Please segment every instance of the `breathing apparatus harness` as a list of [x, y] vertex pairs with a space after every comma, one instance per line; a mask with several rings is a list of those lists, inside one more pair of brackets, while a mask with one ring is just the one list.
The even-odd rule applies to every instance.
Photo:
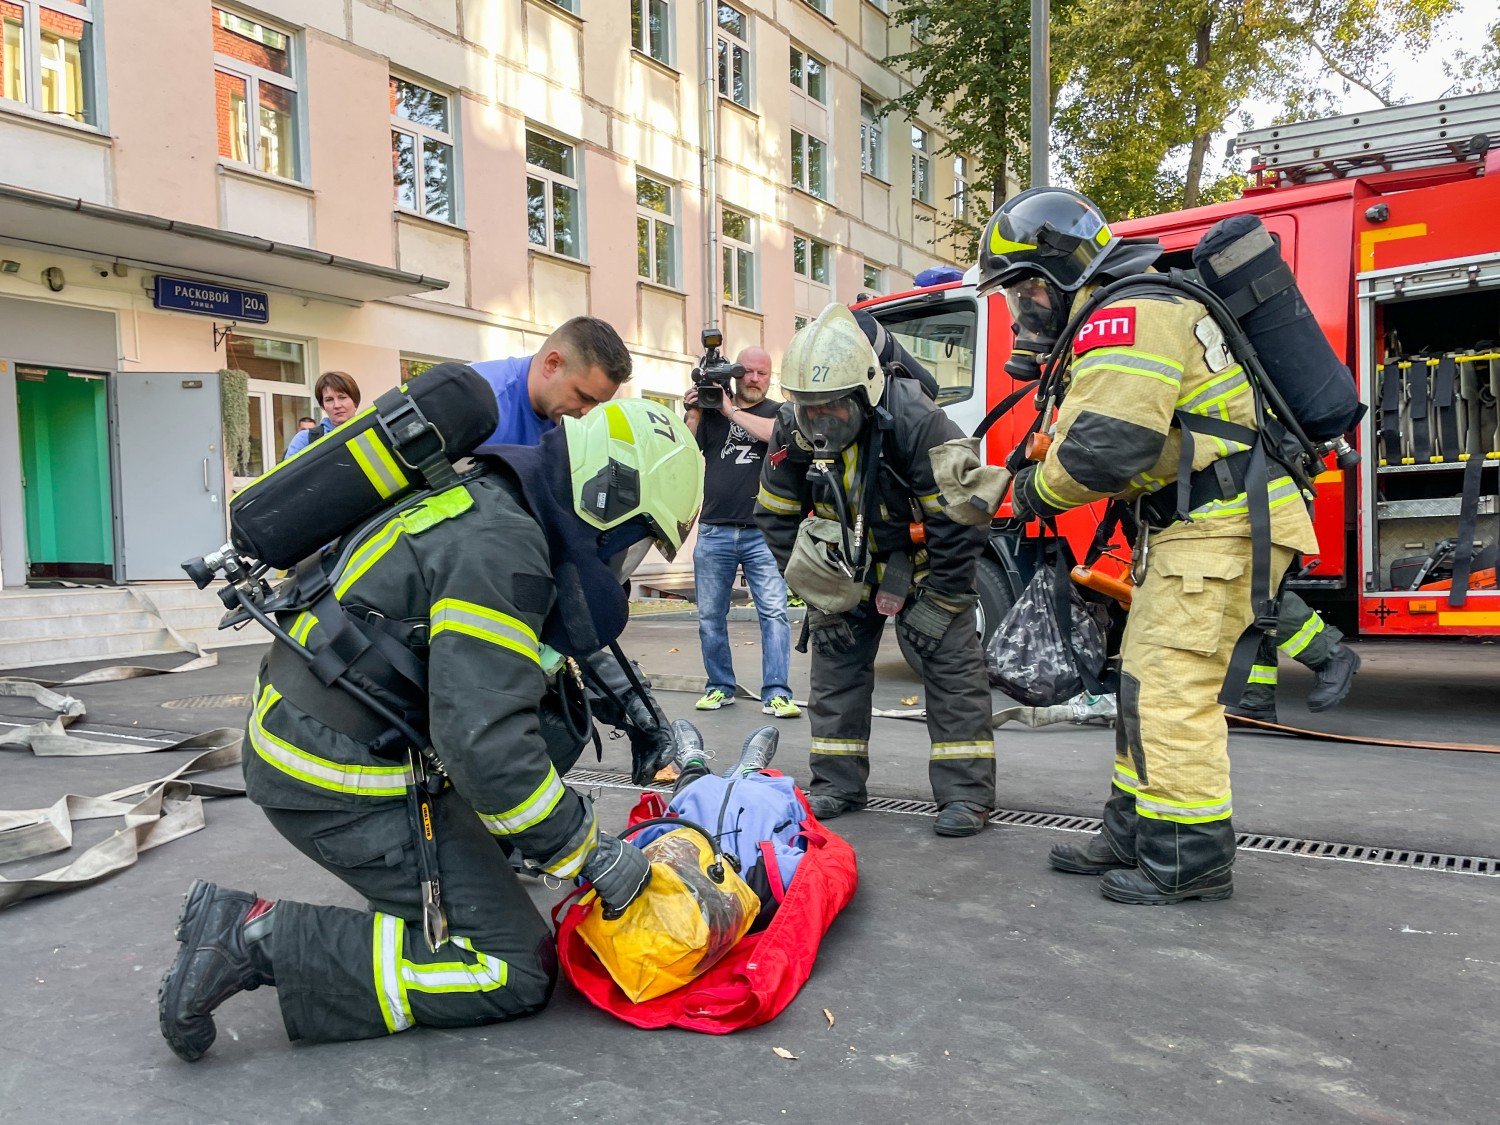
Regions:
[[[1181, 432], [1176, 485], [1169, 501], [1159, 493], [1139, 498], [1136, 513], [1139, 529], [1131, 563], [1135, 581], [1143, 580], [1151, 527], [1189, 521], [1193, 510], [1208, 502], [1246, 493], [1252, 545], [1251, 572], [1252, 621], [1236, 643], [1218, 702], [1233, 706], [1242, 696], [1261, 637], [1278, 627], [1279, 588], [1272, 585], [1269, 487], [1272, 463], [1286, 472], [1304, 493], [1310, 491], [1324, 447], [1309, 438], [1275, 385], [1232, 309], [1221, 297], [1180, 268], [1162, 274], [1138, 274], [1116, 280], [1099, 288], [1073, 313], [1042, 369], [1035, 395], [1037, 413], [1018, 449], [1038, 435], [1066, 394], [1066, 374], [1073, 342], [1082, 325], [1108, 303], [1134, 295], [1166, 290], [1203, 304], [1223, 333], [1228, 350], [1242, 368], [1253, 391], [1256, 430], [1215, 418], [1175, 410], [1172, 422]], [[1194, 472], [1194, 436], [1215, 438], [1249, 447]], [[1002, 402], [981, 425], [984, 430], [1023, 397], [1024, 387]]]

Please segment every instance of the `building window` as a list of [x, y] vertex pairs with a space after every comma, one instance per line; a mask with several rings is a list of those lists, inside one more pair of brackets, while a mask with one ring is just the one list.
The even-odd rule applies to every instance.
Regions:
[[953, 163], [954, 187], [953, 197], [954, 216], [959, 219], [965, 219], [967, 212], [969, 183], [968, 178], [968, 159], [963, 156], [955, 156]]
[[402, 384], [406, 383], [436, 366], [443, 363], [456, 362], [451, 360], [420, 357], [404, 354], [400, 358], [399, 364], [400, 372], [400, 380]]
[[450, 223], [457, 222], [455, 147], [451, 97], [405, 79], [391, 76], [389, 80], [393, 175], [396, 206], [403, 210]]
[[574, 15], [578, 15], [578, 5], [577, 0], [550, 0], [558, 7]]
[[212, 11], [219, 156], [289, 180], [299, 178], [298, 139], [298, 90], [295, 54], [295, 36], [290, 32], [215, 6]]
[[664, 64], [671, 64], [671, 5], [669, 0], [631, 0], [632, 40], [634, 48]]
[[792, 86], [814, 101], [827, 105], [827, 88], [826, 64], [815, 56], [794, 45], [790, 49], [789, 69]]
[[880, 266], [867, 262], [863, 266], [863, 287], [866, 291], [877, 294], [883, 293], [885, 289], [883, 270]]
[[933, 188], [931, 168], [931, 141], [929, 132], [913, 125], [911, 132], [912, 156], [911, 173], [912, 197], [925, 204], [931, 205], [933, 201]]
[[805, 278], [825, 285], [829, 283], [829, 263], [830, 247], [825, 243], [798, 235], [793, 237], [793, 262], [794, 272]]
[[674, 209], [674, 191], [671, 186], [644, 175], [637, 175], [637, 192], [638, 273], [640, 277], [671, 288], [677, 285]]
[[793, 185], [819, 198], [827, 199], [827, 144], [822, 140], [792, 128], [790, 132], [791, 180]]
[[718, 35], [717, 39], [718, 85], [719, 94], [746, 108], [751, 105], [751, 58], [749, 42], [750, 32], [749, 16], [728, 3], [717, 4]]
[[824, 16], [830, 16], [829, 8], [830, 0], [805, 0], [810, 6]]
[[724, 206], [721, 211], [721, 231], [723, 282], [724, 297], [727, 302], [748, 309], [756, 308], [754, 219]]
[[886, 179], [886, 161], [883, 122], [875, 102], [870, 97], [861, 97], [861, 166], [863, 172], [881, 179]]
[[261, 475], [277, 463], [297, 432], [301, 417], [320, 417], [319, 404], [314, 402], [308, 376], [307, 349], [302, 342], [231, 333], [225, 338], [226, 368], [244, 371], [248, 375], [250, 438], [248, 457], [231, 467], [234, 477], [245, 479]]
[[643, 390], [639, 393], [641, 399], [654, 403], [664, 408], [670, 413], [677, 414], [682, 408], [682, 396], [659, 391]]
[[793, 319], [794, 327], [794, 332], [799, 331], [804, 328], [810, 323], [812, 318], [808, 316], [800, 314], [796, 314]]
[[34, 0], [0, 0], [0, 98], [29, 106], [38, 111], [90, 125], [97, 123], [95, 96], [95, 50], [93, 16], [88, 3], [76, 3], [59, 0], [39, 3]]
[[576, 150], [573, 145], [529, 129], [526, 133], [528, 238], [531, 243], [548, 248], [561, 255], [582, 259], [581, 225]]

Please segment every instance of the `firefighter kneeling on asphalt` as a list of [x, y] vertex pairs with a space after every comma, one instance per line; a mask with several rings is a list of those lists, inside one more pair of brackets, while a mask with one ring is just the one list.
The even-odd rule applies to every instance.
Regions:
[[514, 874], [506, 855], [512, 848], [556, 878], [589, 881], [609, 908], [622, 911], [648, 884], [651, 866], [638, 848], [602, 832], [592, 804], [561, 781], [589, 736], [546, 710], [550, 682], [578, 674], [559, 654], [585, 657], [617, 637], [629, 617], [622, 582], [654, 542], [670, 556], [688, 535], [702, 499], [702, 459], [683, 421], [646, 401], [608, 402], [546, 434], [536, 448], [506, 447], [483, 459], [484, 470], [400, 513], [342, 551], [329, 578], [340, 602], [407, 629], [426, 670], [425, 727], [442, 772], [432, 808], [448, 941], [424, 939], [421, 861], [405, 801], [411, 770], [375, 756], [356, 728], [366, 718], [339, 692], [273, 652], [263, 667], [247, 735], [246, 792], [294, 847], [368, 899], [367, 910], [273, 900], [199, 881], [190, 890], [177, 926], [181, 950], [162, 983], [159, 1003], [162, 1032], [177, 1055], [195, 1061], [215, 1040], [214, 1008], [239, 991], [273, 985], [291, 1039], [351, 1040], [425, 1027], [470, 1026], [532, 1014], [548, 1004], [558, 969], [553, 935]]
[[[1017, 514], [1045, 518], [1105, 498], [1141, 498], [1142, 522], [1150, 527], [1142, 574], [1141, 543], [1136, 547], [1137, 585], [1124, 638], [1114, 774], [1100, 834], [1085, 845], [1058, 845], [1049, 856], [1053, 868], [1101, 877], [1103, 896], [1124, 903], [1159, 904], [1230, 897], [1235, 850], [1225, 712], [1218, 699], [1236, 643], [1252, 620], [1252, 533], [1243, 467], [1248, 445], [1201, 436], [1194, 442], [1188, 519], [1179, 519], [1177, 479], [1183, 413], [1257, 430], [1254, 389], [1205, 306], [1163, 285], [1161, 290], [1108, 302], [1077, 328], [1053, 440], [1042, 462], [1014, 463], [1013, 502]], [[1013, 197], [992, 218], [981, 245], [979, 291], [1002, 288], [1018, 330], [1017, 350], [1045, 357], [1072, 326], [1069, 315], [1106, 282], [1148, 272], [1161, 247], [1120, 241], [1091, 201], [1066, 189], [1037, 188]], [[1270, 590], [1275, 591], [1295, 552], [1315, 552], [1318, 544], [1297, 483], [1273, 463], [1269, 472]]]
[[942, 836], [971, 836], [981, 831], [995, 805], [995, 756], [990, 716], [990, 693], [976, 626], [974, 580], [988, 530], [955, 522], [944, 513], [931, 462], [931, 450], [963, 435], [911, 377], [889, 377], [850, 309], [834, 303], [791, 339], [783, 363], [783, 388], [790, 400], [778, 418], [763, 470], [755, 517], [790, 587], [805, 600], [812, 649], [810, 697], [812, 811], [824, 820], [865, 806], [874, 664], [888, 615], [921, 661], [931, 748], [930, 780], [940, 811], [934, 830]]

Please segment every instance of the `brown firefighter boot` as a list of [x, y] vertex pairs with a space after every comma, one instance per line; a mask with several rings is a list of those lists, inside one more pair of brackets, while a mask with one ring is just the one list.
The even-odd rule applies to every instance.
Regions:
[[1047, 860], [1053, 868], [1064, 872], [1088, 875], [1102, 875], [1110, 871], [1135, 867], [1135, 838], [1137, 817], [1133, 795], [1111, 786], [1111, 795], [1105, 805], [1102, 830], [1082, 844], [1071, 843], [1054, 845]]
[[1185, 824], [1141, 816], [1136, 831], [1137, 868], [1106, 873], [1099, 884], [1102, 895], [1112, 901], [1140, 905], [1163, 905], [1179, 903], [1192, 897], [1207, 900], [1228, 899], [1232, 894], [1232, 871], [1236, 842], [1230, 818], [1203, 824]]
[[1315, 670], [1316, 684], [1309, 692], [1306, 701], [1309, 710], [1316, 713], [1327, 711], [1342, 702], [1349, 694], [1354, 676], [1359, 672], [1362, 663], [1358, 653], [1341, 643], [1333, 647], [1326, 661]]
[[175, 961], [163, 977], [158, 996], [160, 1030], [175, 1053], [186, 1061], [196, 1061], [209, 1049], [217, 1035], [212, 1013], [224, 1000], [239, 992], [276, 984], [269, 954], [275, 903], [244, 892], [224, 888], [198, 879], [188, 891], [177, 923], [176, 936], [181, 945]]

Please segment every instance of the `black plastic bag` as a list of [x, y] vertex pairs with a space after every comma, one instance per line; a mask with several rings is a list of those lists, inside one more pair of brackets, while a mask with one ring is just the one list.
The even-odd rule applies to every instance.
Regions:
[[[985, 650], [986, 667], [991, 683], [1025, 706], [1049, 706], [1062, 703], [1086, 690], [1099, 694], [1099, 675], [1107, 659], [1106, 631], [1094, 609], [1073, 586], [1062, 564], [1041, 566], [993, 634]], [[1060, 607], [1066, 604], [1070, 610], [1070, 627], [1064, 630]]]

